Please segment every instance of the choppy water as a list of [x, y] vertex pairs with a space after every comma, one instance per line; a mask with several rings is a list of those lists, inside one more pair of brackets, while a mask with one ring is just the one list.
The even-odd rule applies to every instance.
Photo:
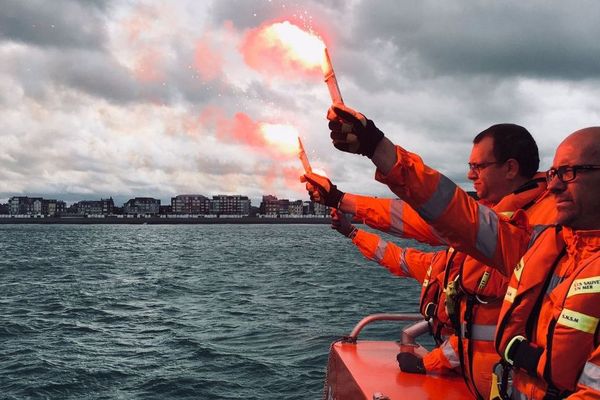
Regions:
[[[348, 332], [363, 316], [378, 312], [415, 312], [419, 289], [416, 282], [392, 277], [386, 270], [364, 259], [349, 241], [324, 225], [142, 225], [0, 225], [0, 398], [111, 399], [320, 399], [329, 343]], [[382, 323], [366, 329], [360, 337], [396, 339], [397, 325]]]

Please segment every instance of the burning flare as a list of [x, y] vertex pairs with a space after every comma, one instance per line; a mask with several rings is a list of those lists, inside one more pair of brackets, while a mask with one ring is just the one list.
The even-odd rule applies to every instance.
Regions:
[[329, 54], [324, 42], [319, 36], [301, 29], [288, 21], [283, 21], [262, 26], [249, 32], [241, 48], [246, 63], [251, 67], [270, 76], [282, 76], [294, 78], [304, 75], [316, 75], [320, 70], [327, 85], [333, 103], [343, 103], [343, 101]]
[[241, 48], [246, 63], [251, 67], [261, 72], [278, 75], [295, 76], [299, 74], [312, 75], [319, 73], [322, 66], [325, 44], [319, 36], [303, 30], [288, 21], [264, 25], [248, 33]]
[[265, 140], [270, 147], [274, 147], [281, 153], [287, 155], [292, 155], [298, 153], [298, 144], [297, 140], [298, 136], [298, 131], [293, 125], [280, 124], [260, 123], [259, 128]]

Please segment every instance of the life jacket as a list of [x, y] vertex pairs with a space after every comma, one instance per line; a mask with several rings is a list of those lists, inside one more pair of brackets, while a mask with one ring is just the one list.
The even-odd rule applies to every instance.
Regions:
[[[560, 226], [552, 226], [534, 235], [534, 241], [515, 269], [502, 305], [495, 344], [498, 353], [502, 355], [505, 369], [515, 368], [515, 390], [538, 394], [546, 399], [562, 398], [575, 390], [580, 376], [589, 357], [600, 342], [599, 328], [600, 310], [600, 253], [597, 246], [584, 260], [577, 263], [576, 257], [581, 256], [581, 249], [571, 245], [569, 252], [564, 240], [565, 232]], [[573, 269], [566, 263], [569, 272], [560, 276], [555, 273], [560, 262], [573, 263]], [[539, 345], [536, 338], [545, 337], [547, 343]]]
[[456, 252], [453, 248], [448, 248], [445, 253], [445, 257], [439, 257], [433, 261], [427, 272], [422, 288], [420, 300], [420, 312], [430, 323], [432, 330], [432, 335], [439, 346], [450, 334], [454, 333], [453, 325], [449, 317], [445, 306], [446, 296], [444, 289], [447, 285], [450, 276], [455, 276], [458, 269], [465, 257], [463, 253]]
[[[455, 321], [454, 329], [459, 338], [457, 351], [459, 355], [465, 381], [475, 396], [480, 399], [487, 397], [492, 383], [492, 368], [500, 359], [494, 348], [494, 342], [498, 317], [509, 279], [499, 271], [483, 264], [469, 256], [464, 258], [459, 267], [456, 280], [459, 287], [455, 300], [458, 315], [449, 317]], [[513, 212], [519, 209], [524, 210], [532, 219], [534, 223], [546, 223], [553, 222], [555, 218], [555, 201], [547, 196], [545, 179], [538, 174], [535, 179], [531, 180], [511, 194], [505, 196], [493, 209], [511, 218]]]

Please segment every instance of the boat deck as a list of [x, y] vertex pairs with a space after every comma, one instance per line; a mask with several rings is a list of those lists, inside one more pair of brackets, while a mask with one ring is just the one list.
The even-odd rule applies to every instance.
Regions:
[[332, 400], [377, 399], [409, 399], [413, 400], [426, 399], [444, 399], [449, 400], [470, 398], [472, 397], [461, 376], [424, 375], [404, 373], [400, 371], [395, 357], [400, 350], [400, 344], [393, 341], [364, 341], [360, 340], [355, 343], [344, 343], [338, 342], [333, 345], [328, 366], [328, 379], [327, 398]]

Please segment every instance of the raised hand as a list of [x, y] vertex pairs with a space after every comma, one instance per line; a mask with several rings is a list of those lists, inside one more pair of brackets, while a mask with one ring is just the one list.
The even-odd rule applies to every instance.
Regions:
[[372, 158], [378, 143], [382, 140], [384, 136], [383, 132], [378, 129], [372, 121], [368, 119], [362, 114], [342, 104], [334, 104], [329, 109], [327, 115], [329, 121], [330, 136], [335, 147], [340, 150], [351, 153], [360, 154]]
[[331, 222], [332, 220], [331, 228], [336, 230], [343, 235], [347, 237], [352, 237], [355, 233], [357, 229], [346, 217], [343, 213], [336, 209], [331, 209]]
[[306, 188], [312, 201], [334, 208], [338, 208], [340, 202], [345, 193], [339, 190], [338, 190], [336, 185], [335, 185], [327, 178], [314, 173], [308, 173], [300, 177], [302, 182], [306, 182]]

